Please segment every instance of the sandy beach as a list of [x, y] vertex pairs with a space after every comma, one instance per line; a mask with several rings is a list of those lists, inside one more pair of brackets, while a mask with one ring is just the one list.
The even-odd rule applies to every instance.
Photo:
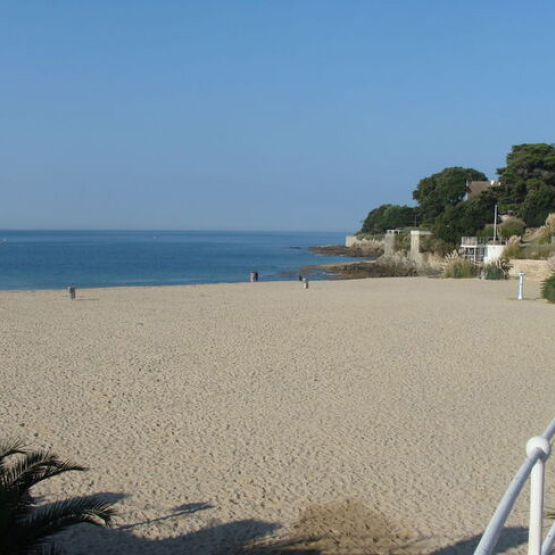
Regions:
[[[37, 490], [46, 502], [66, 496], [102, 493], [118, 502], [119, 517], [113, 530], [97, 530], [83, 525], [67, 533], [63, 541], [70, 554], [143, 554], [156, 555], [233, 553], [249, 539], [317, 537], [315, 551], [349, 555], [387, 551], [410, 543], [409, 552], [445, 554], [470, 553], [524, 456], [526, 439], [541, 432], [555, 415], [554, 328], [555, 308], [540, 300], [538, 283], [526, 283], [524, 302], [515, 301], [516, 283], [416, 278], [394, 278], [340, 282], [311, 282], [307, 291], [298, 282], [78, 290], [78, 300], [70, 302], [65, 291], [0, 292], [0, 325], [2, 437], [22, 437], [30, 446], [51, 447], [58, 454], [90, 467], [90, 471], [57, 477]], [[522, 496], [511, 519], [502, 548], [522, 551], [527, 518], [527, 495]], [[547, 506], [555, 506], [554, 467], [547, 464]]]

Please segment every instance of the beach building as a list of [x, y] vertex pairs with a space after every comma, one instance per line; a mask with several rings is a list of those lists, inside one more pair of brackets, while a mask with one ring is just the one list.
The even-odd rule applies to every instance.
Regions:
[[491, 187], [499, 185], [499, 183], [494, 180], [488, 181], [467, 181], [467, 188], [468, 192], [467, 195], [466, 200], [471, 200], [480, 196], [481, 193]]
[[461, 247], [463, 258], [471, 260], [475, 263], [488, 263], [497, 261], [501, 256], [506, 244], [504, 241], [494, 241], [486, 238], [472, 237], [461, 237]]

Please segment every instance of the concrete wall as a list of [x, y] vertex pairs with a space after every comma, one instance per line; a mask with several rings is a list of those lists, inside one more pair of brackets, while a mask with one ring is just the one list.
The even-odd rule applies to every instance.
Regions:
[[542, 281], [551, 275], [552, 271], [547, 260], [517, 259], [513, 259], [510, 261], [512, 265], [509, 271], [509, 276], [516, 277], [519, 272], [523, 272], [526, 273], [525, 279], [528, 279], [534, 281]]
[[383, 245], [384, 256], [393, 256], [395, 253], [395, 246], [396, 234], [392, 233], [385, 233], [383, 241]]
[[504, 250], [506, 245], [496, 245], [488, 244], [486, 247], [486, 251], [484, 257], [484, 263], [489, 263], [497, 261], [501, 256]]
[[377, 241], [370, 238], [367, 239], [353, 235], [346, 236], [345, 243], [346, 247], [374, 247], [377, 245], [383, 248], [383, 256], [382, 260], [389, 259], [391, 263], [400, 264], [402, 263], [415, 268], [420, 273], [426, 275], [440, 271], [444, 265], [444, 261], [443, 257], [421, 252], [421, 238], [432, 234], [428, 231], [411, 230], [410, 234], [410, 249], [406, 256], [400, 254], [395, 252], [396, 233], [384, 233], [382, 241]]
[[356, 236], [357, 235], [347, 235], [345, 239], [345, 246], [349, 248], [354, 246], [356, 245], [358, 240]]
[[[383, 241], [377, 241], [371, 238], [358, 237], [355, 235], [350, 235], [346, 236], [345, 243], [345, 247], [375, 247], [383, 243], [384, 256], [393, 256], [395, 253], [395, 244], [397, 233], [387, 233], [383, 235]], [[410, 246], [410, 251], [407, 257], [418, 263], [423, 262], [425, 257], [420, 251], [420, 237], [432, 234], [428, 231], [413, 231], [410, 232], [411, 241]]]
[[420, 243], [421, 237], [426, 236], [430, 236], [432, 232], [426, 231], [412, 230], [410, 233], [410, 245], [409, 258], [418, 264], [423, 264], [427, 263], [427, 258], [424, 253], [421, 252]]

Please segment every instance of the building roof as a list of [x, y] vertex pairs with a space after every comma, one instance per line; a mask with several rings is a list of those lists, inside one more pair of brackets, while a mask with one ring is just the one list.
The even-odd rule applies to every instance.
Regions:
[[469, 190], [467, 196], [467, 200], [471, 200], [478, 197], [483, 191], [498, 184], [493, 180], [489, 181], [470, 181], [468, 184], [468, 188]]

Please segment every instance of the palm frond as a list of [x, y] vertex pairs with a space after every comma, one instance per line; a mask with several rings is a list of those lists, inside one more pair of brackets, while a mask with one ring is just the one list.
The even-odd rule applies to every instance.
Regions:
[[7, 487], [13, 487], [19, 490], [27, 490], [41, 481], [65, 472], [72, 471], [82, 471], [87, 469], [83, 466], [72, 463], [68, 461], [62, 461], [49, 451], [41, 451], [27, 452], [3, 470], [3, 476]]
[[19, 521], [13, 531], [13, 543], [21, 552], [25, 552], [35, 546], [40, 546], [57, 534], [76, 524], [87, 523], [99, 526], [109, 526], [116, 512], [111, 503], [107, 503], [97, 496], [88, 496], [55, 502], [49, 505], [36, 508], [27, 518]]
[[10, 440], [0, 441], [0, 473], [2, 470], [8, 463], [7, 459], [12, 456], [18, 454], [23, 454], [26, 452], [23, 441], [19, 439], [8, 439]]
[[30, 491], [32, 487], [44, 480], [65, 472], [74, 470], [79, 471], [85, 470], [83, 466], [60, 460], [50, 452], [42, 451], [25, 452], [22, 456], [15, 458], [11, 464], [4, 467], [0, 473], [0, 496], [2, 503], [12, 514], [14, 518], [25, 518], [31, 510], [33, 500]]
[[48, 450], [26, 450], [20, 441], [0, 442], [0, 555], [60, 555], [61, 551], [54, 545], [53, 536], [76, 524], [87, 523], [99, 526], [109, 526], [115, 513], [112, 502], [108, 502], [100, 496], [91, 496], [75, 498], [37, 507], [31, 495], [32, 487], [44, 480], [69, 471], [84, 471], [85, 467], [60, 459]]

